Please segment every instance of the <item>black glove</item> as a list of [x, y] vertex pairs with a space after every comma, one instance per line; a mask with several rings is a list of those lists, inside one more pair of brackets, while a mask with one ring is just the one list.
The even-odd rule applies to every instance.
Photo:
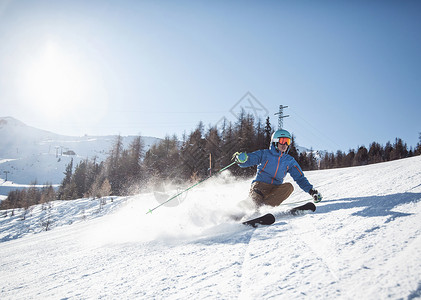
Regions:
[[309, 192], [309, 193], [313, 198], [315, 203], [317, 203], [321, 201], [323, 197], [322, 197], [321, 193], [320, 193], [316, 190], [315, 189], [311, 189]]

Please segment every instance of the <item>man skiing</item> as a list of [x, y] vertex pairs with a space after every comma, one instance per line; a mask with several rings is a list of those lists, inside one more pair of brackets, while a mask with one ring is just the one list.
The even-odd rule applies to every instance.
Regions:
[[285, 130], [278, 130], [271, 136], [271, 143], [269, 149], [263, 149], [248, 154], [245, 152], [240, 153], [238, 152], [233, 155], [239, 166], [243, 168], [257, 165], [257, 172], [251, 186], [249, 195], [257, 207], [264, 205], [277, 206], [279, 205], [290, 196], [294, 189], [292, 183], [283, 183], [284, 178], [288, 172], [303, 191], [310, 194], [313, 198], [315, 203], [320, 202], [322, 198], [321, 194], [315, 190], [304, 175], [301, 168], [293, 157], [288, 154], [291, 142], [291, 136], [289, 132]]

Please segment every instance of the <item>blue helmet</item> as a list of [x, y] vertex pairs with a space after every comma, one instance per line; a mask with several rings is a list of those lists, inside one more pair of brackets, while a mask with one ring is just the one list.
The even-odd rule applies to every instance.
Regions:
[[274, 143], [278, 143], [280, 138], [284, 137], [285, 138], [289, 138], [291, 141], [292, 137], [291, 134], [286, 130], [281, 129], [283, 130], [278, 130], [272, 134], [271, 142]]
[[273, 133], [272, 136], [271, 140], [271, 144], [277, 149], [277, 145], [281, 140], [281, 143], [286, 142], [288, 146], [291, 144], [292, 137], [290, 133], [286, 130], [281, 129], [283, 130], [278, 130]]

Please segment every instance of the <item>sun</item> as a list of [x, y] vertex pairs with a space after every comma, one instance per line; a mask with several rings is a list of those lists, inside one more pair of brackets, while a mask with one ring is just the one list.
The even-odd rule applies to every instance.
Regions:
[[75, 113], [80, 106], [89, 101], [92, 95], [92, 88], [93, 84], [88, 71], [85, 67], [81, 65], [77, 56], [70, 53], [53, 42], [48, 42], [43, 49], [33, 56], [33, 60], [27, 65], [22, 87], [24, 90], [25, 96], [31, 108], [47, 117], [52, 118], [59, 118], [66, 114], [70, 114]]

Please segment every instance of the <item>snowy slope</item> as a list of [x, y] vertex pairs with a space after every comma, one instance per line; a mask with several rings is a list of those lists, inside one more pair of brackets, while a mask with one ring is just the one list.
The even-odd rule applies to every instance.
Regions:
[[[147, 299], [200, 299], [204, 298], [217, 299], [413, 299], [421, 297], [421, 156], [364, 167], [306, 172], [307, 177], [325, 196], [315, 213], [297, 217], [280, 217], [281, 213], [288, 205], [270, 210], [277, 215], [277, 222], [271, 226], [252, 229], [228, 220], [228, 215], [238, 212], [237, 203], [246, 197], [250, 181], [234, 181], [226, 171], [219, 178], [211, 179], [191, 190], [184, 201], [174, 207], [161, 207], [151, 215], [145, 212], [157, 204], [152, 193], [142, 194], [128, 199], [109, 215], [55, 227], [52, 231], [20, 233], [16, 239], [0, 243], [0, 299], [7, 299], [96, 299], [100, 298]], [[309, 199], [308, 195], [296, 188], [288, 203]], [[13, 227], [6, 229], [6, 220], [11, 219], [10, 214], [1, 222], [2, 235], [8, 235], [4, 231], [17, 232]], [[36, 222], [33, 216], [22, 222], [28, 226]], [[75, 200], [74, 206], [80, 206], [82, 200]], [[63, 213], [64, 220], [73, 214]]]
[[[105, 160], [117, 136], [66, 136], [57, 134], [32, 127], [27, 125], [22, 122], [11, 117], [0, 117], [0, 200], [2, 195], [7, 195], [10, 190], [14, 190], [21, 187], [26, 187], [36, 180], [38, 184], [42, 185], [46, 183], [56, 184], [60, 184], [64, 176], [65, 168], [73, 158], [75, 167], [82, 160], [95, 158], [99, 162]], [[142, 137], [146, 152], [153, 144], [158, 143], [160, 139], [151, 137]], [[128, 147], [135, 137], [133, 136], [124, 136], [122, 139], [124, 147]], [[5, 172], [7, 172], [7, 182]]]

